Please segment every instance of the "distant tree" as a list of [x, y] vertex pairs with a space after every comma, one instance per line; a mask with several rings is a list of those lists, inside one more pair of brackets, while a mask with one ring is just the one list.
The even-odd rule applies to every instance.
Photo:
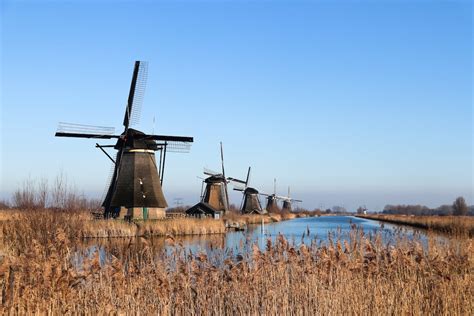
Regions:
[[329, 209], [326, 209], [325, 213], [328, 214], [332, 213], [331, 212], [331, 209], [327, 208]]
[[452, 215], [453, 213], [453, 205], [440, 205], [436, 210], [437, 215]]
[[457, 216], [463, 216], [467, 215], [468, 211], [468, 207], [463, 197], [459, 197], [454, 201], [453, 206], [453, 214]]
[[359, 208], [357, 210], [357, 214], [364, 214], [364, 212], [368, 209], [364, 206], [359, 206]]
[[11, 206], [8, 200], [3, 199], [1, 200], [0, 201], [0, 210], [3, 209], [9, 209]]
[[344, 207], [340, 206], [333, 206], [332, 209], [333, 212], [336, 213], [342, 213], [346, 212], [346, 209]]

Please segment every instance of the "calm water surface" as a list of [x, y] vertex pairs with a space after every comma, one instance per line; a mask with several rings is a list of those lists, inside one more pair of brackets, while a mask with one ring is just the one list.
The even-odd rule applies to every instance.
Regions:
[[215, 236], [185, 237], [180, 239], [183, 246], [194, 251], [202, 251], [211, 252], [217, 249], [222, 249], [231, 250], [235, 253], [250, 251], [254, 243], [264, 250], [268, 238], [274, 242], [278, 235], [282, 235], [288, 240], [296, 245], [303, 243], [308, 244], [312, 242], [326, 242], [330, 236], [334, 239], [348, 239], [350, 231], [354, 228], [362, 229], [366, 235], [374, 235], [379, 232], [385, 240], [390, 240], [394, 234], [401, 232], [405, 234], [409, 237], [413, 237], [416, 233], [413, 229], [365, 219], [349, 216], [323, 216], [319, 217], [296, 218], [292, 220], [262, 225], [250, 225], [246, 231], [240, 232], [229, 232], [224, 235]]
[[[170, 253], [176, 250], [176, 244], [187, 252], [197, 253], [204, 252], [210, 257], [223, 258], [240, 254], [244, 255], [251, 252], [254, 245], [258, 245], [260, 249], [264, 250], [268, 240], [274, 242], [279, 235], [283, 235], [288, 240], [296, 246], [304, 243], [308, 245], [315, 242], [320, 243], [326, 242], [329, 238], [342, 240], [350, 238], [350, 233], [355, 228], [363, 231], [368, 237], [380, 234], [385, 242], [393, 240], [394, 235], [401, 233], [410, 238], [415, 236], [421, 240], [427, 240], [422, 232], [417, 232], [412, 228], [400, 226], [349, 216], [323, 216], [302, 218], [262, 225], [250, 225], [246, 231], [240, 232], [229, 232], [225, 234], [198, 236], [190, 236], [176, 237], [174, 243], [162, 237], [122, 239], [109, 239], [91, 240], [86, 243], [86, 256], [91, 255], [98, 250], [102, 261], [106, 261], [112, 244], [117, 248], [128, 247], [132, 244], [138, 251], [143, 248], [142, 242], [152, 247], [157, 254], [163, 251]], [[82, 261], [84, 253], [78, 256], [78, 264]]]

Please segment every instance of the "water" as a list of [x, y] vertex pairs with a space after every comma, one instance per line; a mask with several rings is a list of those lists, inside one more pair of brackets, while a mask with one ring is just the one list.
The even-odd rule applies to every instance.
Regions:
[[402, 233], [409, 238], [418, 237], [422, 242], [426, 240], [425, 236], [408, 227], [400, 226], [349, 216], [323, 216], [318, 217], [299, 218], [291, 220], [262, 225], [250, 225], [246, 231], [240, 232], [230, 232], [224, 234], [197, 236], [188, 236], [176, 237], [173, 243], [163, 237], [153, 237], [146, 240], [142, 238], [122, 239], [108, 239], [90, 240], [86, 246], [89, 251], [85, 252], [92, 255], [98, 249], [101, 259], [107, 258], [106, 250], [113, 242], [117, 248], [117, 243], [121, 243], [120, 248], [131, 243], [139, 252], [144, 243], [152, 247], [155, 253], [175, 251], [177, 245], [187, 252], [198, 253], [205, 253], [210, 257], [224, 258], [240, 254], [244, 255], [251, 252], [255, 244], [262, 250], [265, 249], [267, 241], [271, 240], [273, 244], [280, 234], [296, 246], [304, 243], [308, 245], [313, 242], [320, 243], [326, 242], [328, 238], [345, 240], [350, 238], [350, 233], [355, 228], [362, 230], [369, 237], [379, 233], [386, 242], [392, 241], [395, 234]]
[[225, 235], [217, 237], [213, 236], [187, 237], [181, 239], [182, 245], [186, 248], [195, 251], [215, 251], [215, 249], [227, 249], [237, 253], [249, 251], [254, 244], [258, 245], [260, 249], [264, 249], [268, 239], [274, 241], [281, 234], [288, 240], [296, 245], [300, 245], [301, 243], [310, 244], [312, 241], [323, 242], [327, 241], [330, 235], [334, 239], [348, 239], [350, 231], [354, 228], [358, 228], [363, 230], [365, 234], [373, 234], [380, 233], [385, 240], [389, 240], [393, 235], [402, 230], [409, 236], [413, 236], [415, 232], [411, 229], [389, 224], [350, 216], [323, 216], [319, 217], [313, 217], [299, 218], [291, 220], [274, 223], [265, 224], [262, 231], [262, 225], [250, 225], [246, 231], [242, 232], [229, 232]]

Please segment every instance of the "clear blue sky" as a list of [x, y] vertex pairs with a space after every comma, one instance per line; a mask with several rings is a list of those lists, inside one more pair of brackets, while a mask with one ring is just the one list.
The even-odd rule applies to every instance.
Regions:
[[[219, 140], [224, 142], [227, 174], [244, 178], [247, 167], [252, 166], [252, 184], [263, 191], [272, 191], [274, 176], [281, 195], [290, 184], [293, 197], [304, 199], [304, 207], [343, 205], [352, 210], [362, 203], [375, 211], [390, 203], [418, 203], [433, 206], [451, 202], [460, 194], [473, 204], [472, 7], [471, 1], [122, 1], [3, 1], [1, 5], [1, 195], [8, 196], [26, 178], [53, 177], [62, 169], [81, 192], [101, 196], [110, 168], [110, 162], [94, 145], [94, 140], [54, 138], [58, 121], [113, 126], [120, 132], [134, 60], [149, 61], [149, 75], [140, 128], [150, 133], [156, 116], [155, 133], [194, 136], [195, 141], [190, 154], [172, 154], [168, 155], [164, 191], [170, 205], [177, 196], [189, 205], [199, 200], [201, 167], [219, 168]], [[240, 204], [239, 195], [232, 193], [233, 203]]]

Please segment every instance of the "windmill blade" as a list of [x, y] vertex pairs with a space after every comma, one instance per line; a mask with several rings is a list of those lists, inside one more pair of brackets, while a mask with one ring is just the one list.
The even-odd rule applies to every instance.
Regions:
[[[244, 191], [247, 187], [243, 181], [236, 179], [230, 178], [228, 178], [226, 179], [230, 182], [235, 182], [231, 184], [234, 186], [234, 190], [240, 191]], [[235, 181], [236, 180], [238, 181]]]
[[[221, 141], [220, 144], [221, 155], [222, 169], [222, 174], [224, 178], [225, 179], [226, 179], [225, 174], [224, 163], [223, 146]], [[229, 197], [227, 187], [227, 180], [224, 184], [224, 186], [226, 198], [227, 208], [229, 205]]]
[[108, 139], [115, 138], [119, 138], [119, 136], [114, 134], [116, 128], [110, 127], [88, 125], [71, 123], [59, 122], [57, 130], [55, 134], [56, 137], [63, 137], [86, 138]]
[[135, 64], [130, 88], [129, 95], [124, 118], [123, 124], [127, 130], [130, 125], [138, 124], [140, 118], [141, 110], [141, 106], [143, 101], [148, 73], [148, 63], [143, 61], [136, 61]]
[[193, 137], [179, 136], [158, 135], [157, 135], [137, 135], [134, 137], [139, 138], [143, 138], [150, 139], [158, 141], [175, 142], [183, 142], [192, 143], [193, 141]]
[[59, 132], [55, 133], [56, 138], [57, 137], [63, 137], [82, 138], [87, 138], [92, 139], [90, 138], [99, 139], [105, 139], [118, 138], [121, 136], [115, 135], [109, 135], [93, 134], [73, 133], [66, 133]]
[[224, 177], [225, 178], [224, 160], [223, 151], [223, 146], [221, 141], [220, 143], [221, 158], [222, 170], [222, 174]]
[[246, 186], [248, 186], [250, 178], [251, 167], [249, 166], [246, 180], [245, 182]]
[[230, 181], [235, 182], [237, 183], [246, 185], [246, 181], [245, 181], [238, 179], [230, 177], [227, 177], [227, 180]]
[[298, 202], [304, 202], [302, 200], [296, 199], [290, 199], [291, 201]]
[[204, 167], [203, 172], [205, 175], [214, 176], [219, 175], [221, 174], [213, 170], [206, 168], [205, 169]]
[[191, 143], [187, 142], [174, 141], [170, 141], [168, 142], [159, 142], [158, 141], [157, 146], [162, 148], [166, 147], [166, 151], [168, 152], [181, 153], [190, 153]]

